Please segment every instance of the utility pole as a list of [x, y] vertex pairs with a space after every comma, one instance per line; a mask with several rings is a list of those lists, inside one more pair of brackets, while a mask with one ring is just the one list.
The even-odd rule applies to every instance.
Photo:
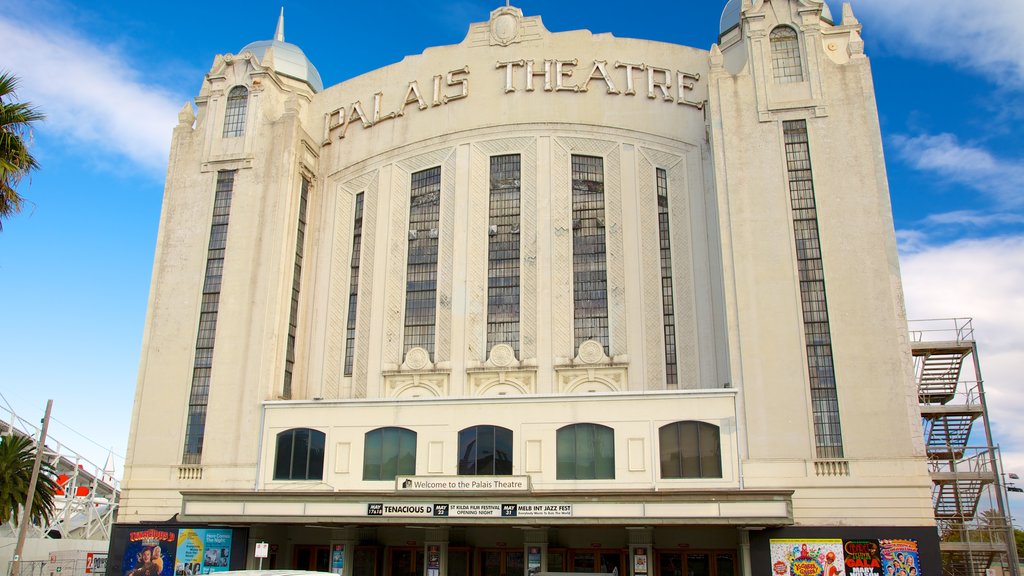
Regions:
[[25, 504], [20, 521], [18, 537], [11, 568], [11, 576], [20, 576], [21, 556], [23, 552], [28, 526], [31, 520], [31, 510], [42, 462], [42, 457], [53, 401], [48, 399], [39, 439], [36, 449], [36, 453]]

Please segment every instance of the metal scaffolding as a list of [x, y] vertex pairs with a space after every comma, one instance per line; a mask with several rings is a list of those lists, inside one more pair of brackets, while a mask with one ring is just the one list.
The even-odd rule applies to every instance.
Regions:
[[1017, 555], [998, 446], [994, 442], [989, 421], [978, 351], [971, 318], [910, 321], [911, 344], [926, 448], [933, 485], [932, 492], [935, 518], [940, 535], [940, 547], [944, 576], [985, 576], [989, 568], [1002, 567], [1012, 576], [1020, 576]]
[[[48, 525], [29, 524], [28, 538], [104, 540], [109, 539], [112, 525], [116, 520], [120, 492], [119, 483], [112, 470], [94, 463], [49, 435], [43, 449], [44, 461], [54, 468], [59, 489], [54, 495], [55, 513]], [[37, 427], [6, 408], [0, 406], [0, 435], [13, 435], [31, 438], [34, 446], [38, 443], [39, 431]], [[0, 526], [0, 535], [16, 534], [18, 527], [9, 523]]]

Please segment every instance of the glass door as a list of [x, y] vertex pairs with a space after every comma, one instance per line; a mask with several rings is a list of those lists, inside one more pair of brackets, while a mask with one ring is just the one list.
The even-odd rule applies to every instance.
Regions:
[[480, 576], [524, 576], [524, 554], [522, 550], [485, 549], [480, 551]]
[[424, 573], [424, 552], [422, 548], [402, 547], [400, 548], [390, 548], [388, 552], [388, 573], [384, 576], [422, 576]]
[[294, 569], [311, 571], [328, 572], [330, 567], [330, 546], [302, 545], [295, 545]]

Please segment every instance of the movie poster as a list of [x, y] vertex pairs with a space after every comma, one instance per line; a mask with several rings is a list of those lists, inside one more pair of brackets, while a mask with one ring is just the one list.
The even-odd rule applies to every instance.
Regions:
[[883, 574], [887, 576], [922, 576], [920, 568], [917, 541], [906, 539], [879, 539], [880, 554]]
[[846, 540], [844, 544], [845, 570], [847, 576], [879, 576], [883, 575], [880, 553], [880, 547], [877, 540]]
[[229, 570], [232, 535], [231, 529], [180, 529], [178, 536], [178, 544], [174, 572], [175, 576], [192, 576]]
[[844, 572], [844, 564], [843, 543], [841, 539], [770, 539], [770, 546], [772, 569], [772, 573], [778, 576], [841, 576]]
[[154, 529], [141, 530], [129, 532], [122, 566], [123, 576], [173, 576], [174, 570], [174, 557], [176, 546], [176, 535], [174, 531]]

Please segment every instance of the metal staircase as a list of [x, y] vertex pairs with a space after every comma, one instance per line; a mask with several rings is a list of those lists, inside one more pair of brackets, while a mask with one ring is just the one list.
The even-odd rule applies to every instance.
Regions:
[[996, 566], [1007, 567], [1010, 574], [1018, 576], [1016, 550], [1008, 514], [998, 449], [993, 441], [988, 419], [979, 359], [971, 319], [956, 318], [950, 319], [914, 321], [910, 323], [911, 343], [926, 448], [933, 485], [932, 492], [935, 518], [940, 534], [940, 546], [944, 576], [986, 576], [987, 570]]

